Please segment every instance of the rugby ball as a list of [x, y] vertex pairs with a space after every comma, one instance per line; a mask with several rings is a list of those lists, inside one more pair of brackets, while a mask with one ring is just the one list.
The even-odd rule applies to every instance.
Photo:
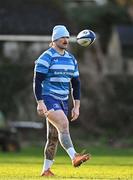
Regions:
[[96, 34], [91, 30], [87, 29], [83, 30], [82, 31], [78, 33], [77, 38], [77, 43], [82, 46], [86, 47], [90, 45], [94, 42], [96, 38]]

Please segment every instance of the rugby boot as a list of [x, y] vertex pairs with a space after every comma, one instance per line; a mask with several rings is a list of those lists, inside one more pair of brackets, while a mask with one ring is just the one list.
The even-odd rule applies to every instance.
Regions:
[[72, 165], [75, 167], [79, 167], [82, 163], [87, 161], [87, 160], [91, 159], [91, 155], [89, 154], [76, 154], [73, 160], [72, 161]]
[[46, 177], [54, 176], [54, 172], [53, 174], [50, 169], [46, 170], [40, 174], [42, 175], [40, 176], [48, 176]]

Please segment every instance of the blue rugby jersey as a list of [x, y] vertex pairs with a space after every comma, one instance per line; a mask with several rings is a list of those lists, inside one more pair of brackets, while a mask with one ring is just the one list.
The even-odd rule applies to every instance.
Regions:
[[79, 75], [79, 74], [77, 62], [73, 55], [72, 55], [66, 51], [65, 51], [64, 55], [60, 55], [54, 48], [50, 48], [44, 52], [35, 62], [35, 72], [45, 73], [45, 79], [42, 83], [42, 95], [50, 95], [56, 98], [57, 99], [65, 100], [69, 98], [68, 97], [70, 89], [70, 84], [71, 78], [80, 76]]

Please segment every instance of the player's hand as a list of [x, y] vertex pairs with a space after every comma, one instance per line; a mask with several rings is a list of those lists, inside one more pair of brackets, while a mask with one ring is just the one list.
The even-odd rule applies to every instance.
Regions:
[[48, 113], [47, 108], [44, 103], [43, 100], [39, 100], [41, 101], [38, 101], [37, 110], [38, 115], [42, 117], [46, 117], [47, 115], [47, 111]]
[[70, 120], [72, 121], [76, 120], [78, 118], [79, 114], [79, 108], [74, 107], [71, 112], [72, 119]]

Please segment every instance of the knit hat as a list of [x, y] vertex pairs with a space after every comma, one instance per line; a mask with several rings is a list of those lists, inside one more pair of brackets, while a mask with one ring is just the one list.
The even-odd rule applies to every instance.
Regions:
[[68, 31], [65, 26], [61, 25], [58, 25], [53, 28], [52, 38], [52, 42], [60, 38], [65, 37], [70, 37], [70, 35]]

